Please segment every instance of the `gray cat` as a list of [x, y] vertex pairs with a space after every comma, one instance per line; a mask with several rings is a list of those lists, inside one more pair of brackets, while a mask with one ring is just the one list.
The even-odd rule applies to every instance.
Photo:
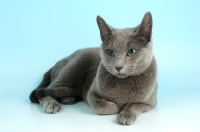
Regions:
[[150, 12], [146, 12], [140, 25], [134, 28], [117, 29], [110, 26], [99, 16], [96, 16], [102, 42], [100, 48], [90, 48], [78, 50], [69, 56], [56, 63], [49, 71], [45, 73], [44, 77], [40, 85], [34, 90], [32, 92], [30, 96], [30, 100], [35, 103], [40, 103], [44, 106], [44, 110], [48, 113], [57, 113], [61, 108], [60, 103], [65, 104], [72, 104], [82, 99], [98, 114], [115, 114], [119, 113], [117, 119], [118, 123], [126, 125], [133, 124], [139, 114], [147, 111], [155, 107], [157, 102], [156, 99], [156, 89], [157, 91], [156, 74], [157, 70], [156, 66], [156, 62], [152, 52], [152, 43], [151, 39], [152, 31], [152, 17]]

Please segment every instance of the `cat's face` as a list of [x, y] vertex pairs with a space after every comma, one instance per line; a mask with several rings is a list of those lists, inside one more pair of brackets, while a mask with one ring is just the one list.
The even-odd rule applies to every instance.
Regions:
[[125, 78], [129, 76], [132, 76], [137, 75], [143, 72], [148, 68], [151, 63], [152, 57], [153, 57], [152, 50], [151, 34], [152, 22], [152, 18], [150, 13], [146, 13], [143, 19], [141, 24], [137, 27], [133, 28], [119, 29], [115, 29], [107, 25], [105, 21], [100, 17], [97, 17], [97, 20], [101, 35], [102, 42], [100, 53], [104, 67], [112, 74], [120, 78]]

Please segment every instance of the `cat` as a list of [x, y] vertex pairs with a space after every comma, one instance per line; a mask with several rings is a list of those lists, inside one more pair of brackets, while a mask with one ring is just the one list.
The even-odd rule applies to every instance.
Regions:
[[147, 111], [155, 107], [157, 103], [156, 93], [157, 89], [157, 81], [156, 83], [157, 70], [156, 61], [152, 51], [153, 47], [152, 40], [152, 16], [150, 12], [147, 12], [139, 25], [133, 28], [128, 28], [120, 29], [114, 28], [107, 24], [104, 19], [97, 15], [97, 24], [99, 28], [102, 42], [100, 48], [90, 48], [77, 50], [72, 54], [56, 63], [49, 71], [45, 73], [41, 83], [30, 95], [30, 100], [34, 103], [39, 103], [43, 105], [44, 109], [47, 113], [57, 113], [61, 108], [61, 104], [72, 104], [78, 101], [83, 100], [93, 109], [95, 113], [104, 115], [108, 114], [118, 114], [117, 121], [119, 124], [128, 125], [133, 124], [139, 114]]

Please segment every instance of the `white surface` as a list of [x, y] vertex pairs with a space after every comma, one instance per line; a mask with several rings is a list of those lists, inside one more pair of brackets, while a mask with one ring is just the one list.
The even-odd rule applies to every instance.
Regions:
[[74, 105], [63, 105], [61, 111], [55, 114], [46, 114], [43, 110], [42, 106], [35, 104], [31, 104], [28, 99], [25, 95], [15, 96], [10, 98], [11, 94], [16, 94], [12, 93], [6, 97], [0, 97], [0, 102], [1, 106], [0, 113], [0, 132], [9, 132], [13, 131], [18, 132], [53, 132], [57, 131], [76, 132], [102, 132], [106, 131], [123, 132], [121, 131], [130, 132], [170, 132], [199, 132], [200, 130], [199, 123], [200, 125], [200, 106], [199, 104], [200, 100], [199, 91], [185, 92], [163, 91], [158, 93], [158, 104], [156, 108], [148, 112], [141, 114], [137, 119], [133, 125], [127, 126], [119, 125], [116, 121], [117, 115], [96, 115], [92, 110], [92, 109], [82, 102], [77, 103]]
[[[185, 1], [181, 0], [139, 0], [141, 1], [127, 0], [118, 1], [110, 0], [101, 0], [97, 1], [91, 0], [83, 1], [79, 0], [61, 0], [57, 1], [45, 0], [0, 0], [0, 132], [53, 132], [57, 131], [64, 132], [100, 132], [104, 131], [117, 132], [200, 132], [200, 56], [200, 39], [199, 35], [200, 27], [200, 19], [199, 15], [200, 11], [200, 0]], [[99, 15], [103, 17], [107, 23], [117, 28], [130, 27], [137, 26], [141, 21], [143, 16], [148, 11], [152, 12], [153, 19], [153, 33], [154, 51], [158, 65], [158, 104], [156, 108], [146, 113], [141, 114], [133, 125], [129, 126], [123, 126], [116, 123], [116, 115], [106, 116], [97, 115], [87, 106], [83, 103], [78, 103], [71, 106], [63, 106], [61, 111], [57, 114], [51, 115], [44, 113], [42, 107], [38, 105], [30, 103], [28, 98], [30, 93], [40, 82], [44, 73], [60, 59], [70, 54], [76, 50], [82, 48], [99, 46], [101, 42], [98, 28], [96, 22], [96, 16]]]

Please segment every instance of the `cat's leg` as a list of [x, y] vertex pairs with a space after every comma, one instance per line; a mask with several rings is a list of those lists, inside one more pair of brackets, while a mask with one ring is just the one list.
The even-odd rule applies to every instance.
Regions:
[[[76, 56], [75, 53], [61, 61], [55, 65], [52, 69], [51, 78], [51, 82], [46, 89], [36, 89], [35, 93], [34, 93], [37, 99], [41, 99], [47, 96], [50, 96], [54, 98], [58, 101], [62, 101], [60, 102], [66, 104], [71, 104], [75, 102], [74, 99], [76, 99], [76, 97], [80, 97], [82, 96], [83, 86], [85, 82], [87, 76], [87, 72], [86, 72], [90, 66], [88, 63], [88, 65], [85, 63], [86, 59], [80, 59], [78, 56], [78, 52]], [[83, 65], [84, 63], [84, 67]]]
[[35, 103], [39, 103], [39, 101], [35, 93], [36, 93], [36, 91], [40, 89], [44, 89], [47, 88], [50, 83], [50, 77], [51, 79], [50, 74], [52, 69], [51, 69], [45, 73], [43, 77], [43, 80], [42, 81], [36, 89], [32, 91], [29, 97], [31, 101], [31, 102]]
[[151, 109], [156, 107], [157, 102], [156, 95], [156, 91], [157, 87], [156, 85], [155, 89], [149, 97], [145, 102], [135, 103], [129, 103], [125, 105], [123, 109], [119, 114], [117, 118], [118, 123], [122, 124], [127, 125], [133, 124], [139, 114], [143, 112], [149, 111]]
[[117, 105], [113, 102], [108, 101], [100, 97], [100, 96], [93, 92], [90, 92], [88, 95], [88, 102], [90, 106], [94, 111], [96, 113], [102, 115], [106, 115], [117, 114], [119, 111], [119, 109]]
[[52, 114], [56, 113], [60, 110], [62, 105], [57, 102], [53, 97], [47, 96], [39, 100], [40, 104], [42, 104], [43, 107], [46, 113]]
[[139, 114], [141, 113], [149, 110], [152, 109], [152, 106], [148, 105], [149, 104], [137, 103], [128, 103], [130, 104], [126, 104], [124, 108], [118, 115], [117, 119], [118, 123], [125, 125], [128, 125], [133, 124]]
[[74, 104], [76, 100], [80, 100], [79, 97], [81, 93], [76, 91], [76, 89], [74, 89], [67, 87], [50, 87], [52, 88], [42, 89], [37, 89], [35, 93], [35, 97], [36, 96], [38, 100], [43, 99], [45, 97], [50, 96], [55, 98], [59, 103], [68, 104]]
[[74, 90], [70, 88], [66, 87], [53, 87], [49, 88], [49, 87], [46, 89], [36, 89], [35, 96], [39, 101], [42, 105], [46, 113], [52, 114], [53, 113], [57, 113], [61, 108], [61, 104], [59, 103], [68, 104], [74, 104], [75, 102], [75, 95], [73, 98], [74, 92]]

